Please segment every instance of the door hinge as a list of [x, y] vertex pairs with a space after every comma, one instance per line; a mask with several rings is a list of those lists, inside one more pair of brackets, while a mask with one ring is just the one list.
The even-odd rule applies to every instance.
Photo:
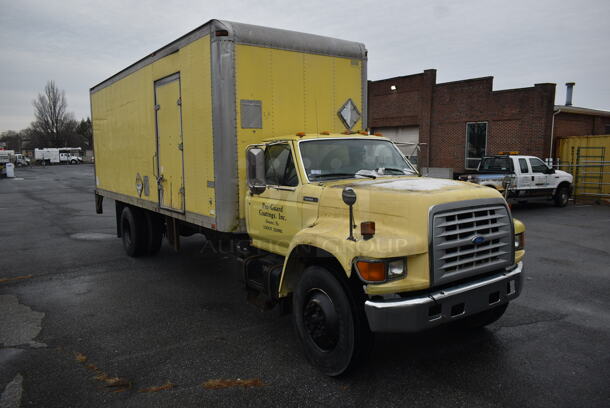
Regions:
[[178, 149], [182, 151], [183, 149], [183, 143], [179, 143], [178, 145]]
[[159, 104], [155, 104], [157, 105], [154, 105], [154, 110], [157, 111], [160, 109], [160, 105]]
[[178, 98], [177, 103], [177, 105], [181, 106], [182, 103], [181, 98], [182, 97]]

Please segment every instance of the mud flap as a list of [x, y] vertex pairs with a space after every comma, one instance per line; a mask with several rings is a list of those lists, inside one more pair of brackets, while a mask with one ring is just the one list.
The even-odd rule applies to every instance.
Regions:
[[176, 219], [172, 217], [166, 217], [166, 234], [168, 241], [172, 247], [175, 251], [179, 251], [180, 247], [180, 238], [179, 227], [178, 223]]
[[95, 193], [95, 205], [96, 213], [99, 214], [103, 214], [103, 199], [104, 197], [96, 192]]

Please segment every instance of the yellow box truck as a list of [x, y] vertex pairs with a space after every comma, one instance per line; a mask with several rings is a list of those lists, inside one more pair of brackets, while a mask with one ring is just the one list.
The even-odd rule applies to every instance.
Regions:
[[524, 226], [513, 218], [502, 196], [492, 189], [458, 181], [423, 178], [388, 138], [367, 134], [367, 51], [361, 43], [214, 19], [105, 80], [90, 90], [95, 152], [96, 211], [102, 212], [103, 196], [115, 200], [117, 231], [129, 256], [154, 255], [160, 248], [163, 236], [177, 249], [180, 235], [198, 232], [214, 243], [236, 242], [235, 254], [243, 259], [247, 298], [264, 308], [277, 307], [291, 314], [307, 360], [328, 375], [341, 375], [362, 360], [371, 348], [374, 332], [416, 332], [450, 322], [476, 328], [497, 320], [521, 291]]

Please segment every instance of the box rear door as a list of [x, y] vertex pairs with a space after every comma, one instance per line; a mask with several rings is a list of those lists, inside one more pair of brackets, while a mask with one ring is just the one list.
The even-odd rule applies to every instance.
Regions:
[[159, 205], [163, 208], [184, 213], [183, 141], [182, 135], [180, 75], [177, 73], [155, 82], [155, 106], [156, 116], [158, 181]]

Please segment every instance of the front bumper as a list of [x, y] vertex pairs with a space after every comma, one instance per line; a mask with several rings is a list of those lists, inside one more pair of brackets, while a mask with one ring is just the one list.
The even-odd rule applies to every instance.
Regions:
[[428, 293], [406, 298], [376, 301], [371, 300], [365, 301], [365, 310], [370, 328], [374, 332], [417, 332], [484, 311], [504, 304], [520, 295], [522, 284], [522, 273], [523, 265], [521, 261], [513, 269], [440, 290], [433, 290]]

